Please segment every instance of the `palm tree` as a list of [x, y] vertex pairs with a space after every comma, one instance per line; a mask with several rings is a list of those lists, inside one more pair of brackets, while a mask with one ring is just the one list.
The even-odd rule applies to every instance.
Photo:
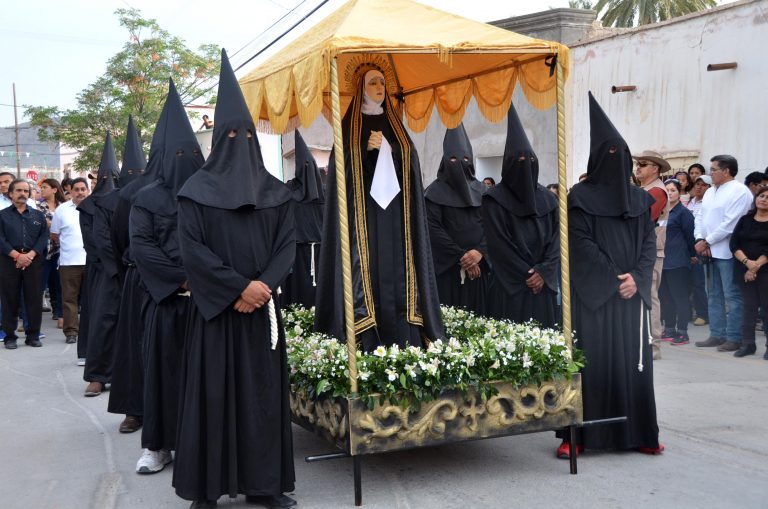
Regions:
[[592, 8], [599, 13], [605, 11], [601, 19], [604, 26], [629, 27], [653, 23], [669, 19], [716, 6], [716, 0], [599, 0]]

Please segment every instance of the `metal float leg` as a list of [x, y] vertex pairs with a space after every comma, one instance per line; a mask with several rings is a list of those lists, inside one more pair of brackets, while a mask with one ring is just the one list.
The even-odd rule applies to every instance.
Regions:
[[577, 474], [577, 446], [576, 439], [577, 441], [576, 426], [568, 426], [569, 434], [570, 472], [573, 476]]
[[361, 472], [362, 456], [356, 454], [353, 458], [353, 466], [355, 501], [355, 506], [362, 506]]

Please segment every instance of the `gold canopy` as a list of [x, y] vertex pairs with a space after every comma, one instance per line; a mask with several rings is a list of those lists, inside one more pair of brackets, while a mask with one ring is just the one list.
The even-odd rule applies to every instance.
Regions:
[[[435, 105], [445, 127], [456, 127], [461, 121], [470, 99], [473, 95], [483, 115], [492, 122], [498, 122], [506, 116], [516, 84], [520, 83], [528, 101], [541, 110], [556, 104], [556, 77], [550, 55], [556, 55], [564, 72], [568, 70], [568, 48], [558, 43], [531, 38], [489, 25], [473, 21], [408, 0], [351, 0], [239, 81], [253, 118], [261, 129], [281, 133], [301, 125], [307, 128], [322, 111], [330, 120], [330, 82], [331, 62], [335, 57], [342, 77], [351, 61], [361, 54], [379, 53], [388, 60], [396, 79], [395, 90], [404, 96], [404, 113], [410, 128], [415, 131], [425, 130]], [[354, 91], [343, 81], [340, 85], [342, 116]]]

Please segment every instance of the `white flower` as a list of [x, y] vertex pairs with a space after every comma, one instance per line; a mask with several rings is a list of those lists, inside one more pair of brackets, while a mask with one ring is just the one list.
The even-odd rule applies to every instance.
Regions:
[[396, 370], [388, 368], [384, 371], [387, 373], [389, 382], [390, 381], [394, 381], [398, 378], [398, 374]]
[[500, 363], [498, 359], [491, 365], [492, 370], [493, 369], [498, 369], [500, 367]]
[[461, 347], [460, 343], [459, 342], [456, 338], [452, 337], [451, 337], [448, 343], [448, 346], [453, 349], [460, 349]]
[[366, 381], [369, 379], [371, 373], [366, 371], [360, 371], [359, 374], [359, 379]]
[[529, 352], [524, 352], [523, 357], [523, 367], [527, 369], [528, 368], [533, 364], [528, 353]]
[[429, 345], [428, 352], [431, 353], [441, 353], [442, 351], [443, 344], [442, 340], [438, 339]]
[[382, 358], [386, 356], [387, 355], [387, 351], [385, 347], [383, 346], [379, 346], [374, 350], [373, 354], [378, 357]]

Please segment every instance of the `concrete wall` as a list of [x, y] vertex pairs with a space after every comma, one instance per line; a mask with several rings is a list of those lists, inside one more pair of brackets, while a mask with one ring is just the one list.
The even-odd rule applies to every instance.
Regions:
[[[586, 166], [589, 147], [589, 125], [587, 91], [591, 90], [628, 143], [632, 151], [655, 150], [669, 157], [673, 167], [681, 167], [698, 160], [707, 167], [712, 156], [721, 153], [733, 154], [739, 161], [741, 179], [750, 171], [764, 169], [768, 164], [768, 125], [765, 118], [768, 108], [768, 67], [764, 49], [768, 44], [768, 3], [764, 0], [747, 0], [673, 20], [630, 30], [622, 34], [574, 44], [571, 48], [572, 72], [569, 82], [569, 164], [573, 181]], [[737, 62], [738, 69], [707, 72], [707, 64]], [[637, 91], [611, 94], [611, 85], [635, 85]]]

